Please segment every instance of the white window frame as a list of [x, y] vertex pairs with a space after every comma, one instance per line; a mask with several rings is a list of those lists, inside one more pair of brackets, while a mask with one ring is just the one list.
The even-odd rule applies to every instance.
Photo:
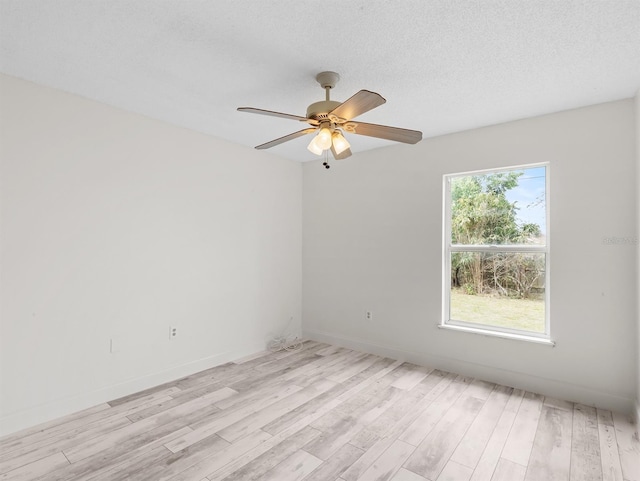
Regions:
[[[549, 219], [550, 205], [550, 165], [547, 161], [543, 163], [529, 164], [449, 174], [443, 175], [443, 203], [444, 207], [443, 222], [443, 266], [442, 319], [439, 327], [449, 329], [505, 338], [528, 341], [551, 345], [556, 345], [551, 339], [550, 318], [550, 227]], [[543, 333], [525, 330], [515, 329], [450, 319], [451, 265], [451, 255], [456, 252], [488, 252], [539, 253], [545, 255], [545, 329]], [[501, 245], [473, 245], [451, 244], [451, 180], [455, 178], [477, 175], [482, 175], [523, 170], [536, 167], [545, 167], [545, 200], [546, 228], [544, 245], [519, 245], [515, 244]]]

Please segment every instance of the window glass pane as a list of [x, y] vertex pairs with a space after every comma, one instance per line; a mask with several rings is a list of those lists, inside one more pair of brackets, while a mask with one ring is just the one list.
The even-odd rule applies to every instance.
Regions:
[[545, 253], [483, 252], [454, 252], [451, 257], [450, 320], [454, 320], [513, 329], [545, 333]]
[[546, 185], [545, 178], [547, 169], [543, 166], [515, 170], [455, 177], [451, 179], [451, 244], [474, 245], [490, 245], [513, 244], [544, 245], [546, 232]]

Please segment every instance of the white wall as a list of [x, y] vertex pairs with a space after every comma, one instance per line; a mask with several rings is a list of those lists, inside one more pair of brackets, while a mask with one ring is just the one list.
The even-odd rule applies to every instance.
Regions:
[[[604, 244], [603, 237], [631, 238], [636, 234], [634, 104], [631, 99], [424, 140], [415, 146], [401, 145], [355, 155], [345, 162], [334, 162], [328, 171], [317, 163], [303, 165], [303, 331], [308, 337], [406, 359], [551, 395], [631, 413], [636, 391], [636, 299], [635, 246]], [[531, 163], [550, 161], [551, 243], [551, 328], [556, 347], [438, 329], [441, 313], [442, 205], [442, 174]], [[364, 320], [365, 309], [373, 311], [373, 322]]]
[[[0, 435], [169, 380], [263, 349], [269, 337], [282, 331], [293, 316], [292, 328], [299, 331], [301, 312], [301, 194], [302, 170], [299, 164], [3, 75], [0, 79], [1, 226]], [[178, 326], [178, 338], [169, 341], [169, 325]], [[111, 338], [118, 353], [110, 353]]]

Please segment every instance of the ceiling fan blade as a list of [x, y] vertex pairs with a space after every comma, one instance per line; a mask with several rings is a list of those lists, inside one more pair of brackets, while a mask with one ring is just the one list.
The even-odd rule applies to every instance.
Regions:
[[419, 142], [422, 138], [422, 132], [418, 131], [369, 123], [357, 122], [351, 122], [349, 128], [350, 129], [344, 129], [352, 133], [394, 141], [412, 144]]
[[252, 113], [264, 115], [284, 118], [306, 122], [312, 125], [318, 125], [318, 122], [315, 120], [300, 116], [289, 114], [272, 111], [267, 110], [248, 107], [241, 107], [236, 110], [243, 112]]
[[333, 157], [337, 160], [341, 160], [346, 158], [352, 155], [352, 151], [348, 148], [341, 153], [339, 154], [338, 155], [335, 149], [332, 144], [331, 149], [331, 151], [333, 155]]
[[338, 106], [329, 113], [343, 119], [350, 120], [385, 103], [385, 99], [377, 93], [366, 90], [361, 90]]
[[257, 146], [254, 148], [261, 150], [270, 148], [283, 143], [294, 139], [301, 136], [315, 132], [318, 129], [314, 128], [307, 128], [279, 138], [263, 144]]

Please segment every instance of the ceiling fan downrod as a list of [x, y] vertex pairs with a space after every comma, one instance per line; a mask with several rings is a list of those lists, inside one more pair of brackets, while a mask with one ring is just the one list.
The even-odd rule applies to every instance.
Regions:
[[316, 79], [319, 84], [325, 89], [325, 101], [330, 102], [330, 91], [340, 79], [340, 77], [338, 73], [330, 71], [326, 71], [320, 73], [316, 75]]
[[325, 101], [316, 102], [308, 106], [307, 111], [307, 118], [311, 118], [320, 121], [328, 119], [328, 113], [341, 104], [341, 102], [333, 101], [330, 100], [330, 91], [340, 79], [339, 73], [327, 71], [316, 74], [316, 80], [325, 91]]

